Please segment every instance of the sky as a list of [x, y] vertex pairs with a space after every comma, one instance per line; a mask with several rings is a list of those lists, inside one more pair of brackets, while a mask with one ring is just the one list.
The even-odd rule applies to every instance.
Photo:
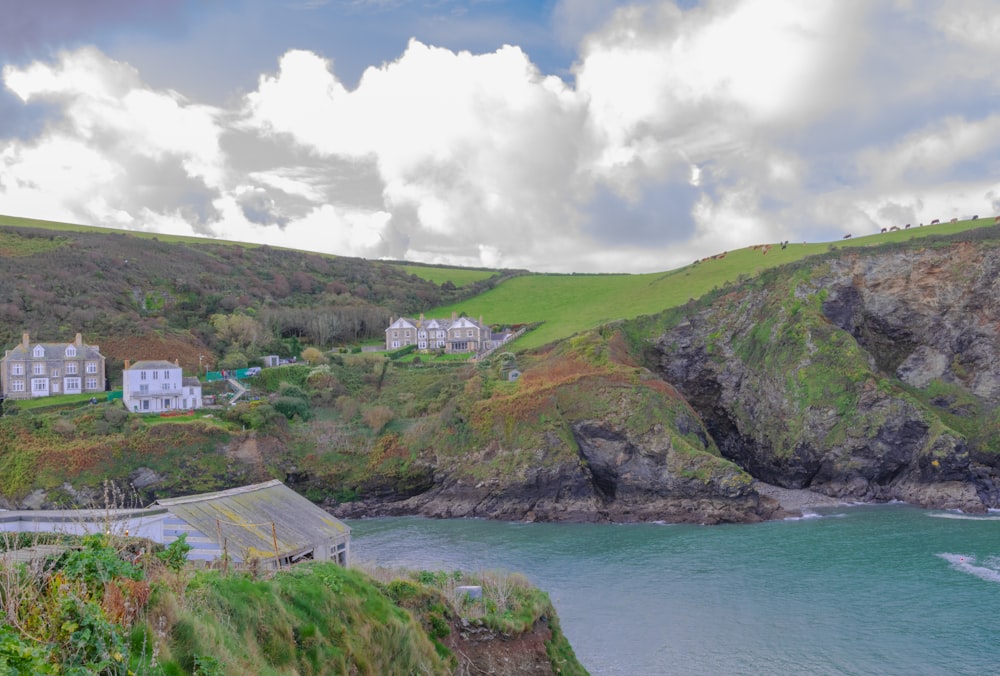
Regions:
[[712, 254], [760, 243], [833, 241], [890, 227], [1000, 214], [1000, 16], [992, 0], [706, 0], [627, 2], [603, 0], [0, 0], [0, 214], [117, 228], [269, 244], [347, 256], [544, 272], [652, 272], [676, 268]]

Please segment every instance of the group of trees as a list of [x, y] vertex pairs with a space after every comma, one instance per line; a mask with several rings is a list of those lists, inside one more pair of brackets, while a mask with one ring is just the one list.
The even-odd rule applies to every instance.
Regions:
[[5, 274], [0, 275], [0, 345], [16, 345], [24, 330], [43, 341], [70, 340], [77, 331], [83, 333], [87, 342], [100, 344], [102, 338], [145, 335], [156, 333], [184, 334], [234, 367], [259, 354], [286, 354], [297, 345], [311, 345], [323, 349], [381, 336], [392, 315], [408, 314], [475, 295], [516, 272], [507, 271], [459, 288], [450, 283], [436, 284], [412, 274], [398, 264], [261, 247], [211, 242], [171, 242], [119, 232], [75, 232], [4, 226], [0, 227], [0, 259]]

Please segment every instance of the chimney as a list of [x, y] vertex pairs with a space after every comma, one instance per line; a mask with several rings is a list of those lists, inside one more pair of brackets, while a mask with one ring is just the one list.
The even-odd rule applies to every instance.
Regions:
[[78, 348], [82, 348], [83, 345], [82, 340], [82, 335], [81, 333], [77, 333], [75, 337], [75, 344]]
[[175, 358], [174, 364], [176, 365], [174, 366], [179, 366], [179, 358]]
[[22, 336], [22, 340], [23, 346], [26, 350], [28, 349], [30, 344], [29, 333], [27, 332], [23, 332]]
[[128, 370], [130, 367], [130, 361], [129, 359], [125, 359], [124, 362], [124, 370]]
[[453, 311], [452, 314], [452, 322], [457, 321], [457, 312]]

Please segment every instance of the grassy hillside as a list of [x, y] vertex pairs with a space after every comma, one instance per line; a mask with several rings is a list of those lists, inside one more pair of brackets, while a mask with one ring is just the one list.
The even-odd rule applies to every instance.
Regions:
[[[230, 252], [250, 245], [193, 238], [129, 232], [126, 240], [121, 231], [5, 216], [0, 216], [0, 224], [72, 233], [109, 235], [106, 247], [112, 249], [136, 238], [145, 238], [159, 260], [174, 262], [171, 271], [144, 282], [130, 279], [128, 285], [167, 298], [166, 315], [172, 298], [183, 295], [173, 284], [164, 288], [163, 280], [184, 279], [181, 268], [199, 269], [203, 280], [207, 270], [234, 273], [237, 262], [241, 266], [242, 286], [265, 291], [251, 300], [251, 307], [212, 308], [201, 317], [221, 309], [259, 312], [252, 304], [289, 303], [280, 280], [296, 281], [287, 266], [306, 267], [312, 278], [298, 280], [306, 287], [313, 287], [314, 298], [295, 298], [294, 306], [322, 309], [345, 303], [377, 308], [387, 316], [400, 312], [441, 317], [463, 312], [493, 324], [541, 323], [540, 327], [521, 338], [514, 348], [528, 350], [604, 324], [676, 307], [710, 291], [774, 267], [838, 249], [897, 243], [992, 225], [992, 218], [920, 227], [833, 242], [791, 243], [784, 249], [774, 243], [765, 251], [759, 246], [731, 251], [676, 270], [648, 274], [552, 275], [341, 258], [289, 251], [285, 254], [268, 247], [253, 247], [248, 250], [268, 253], [239, 256]], [[30, 321], [33, 288], [44, 288], [45, 280], [72, 271], [60, 269], [37, 278], [25, 275], [34, 287], [0, 296], [0, 319], [10, 323], [10, 336], [16, 336]], [[0, 230], [0, 258], [29, 258], [38, 274], [50, 255], [58, 254], [58, 241], [8, 237]], [[198, 294], [204, 299], [238, 306], [246, 302], [236, 288], [226, 289], [222, 283], [212, 283], [214, 293]], [[307, 333], [307, 326], [281, 326], [282, 337]], [[132, 245], [113, 260], [141, 256], [142, 246]], [[369, 338], [377, 337], [380, 331], [368, 321]], [[80, 270], [72, 279], [87, 279], [88, 270]], [[307, 261], [285, 259], [298, 255], [310, 257]], [[143, 315], [156, 314], [147, 307], [141, 307]], [[198, 251], [199, 257], [177, 251]], [[52, 297], [59, 300], [61, 293], [55, 288]], [[191, 322], [175, 328], [191, 329]], [[168, 252], [163, 247], [181, 247]]]
[[834, 243], [790, 243], [785, 249], [773, 244], [766, 254], [759, 248], [747, 248], [726, 252], [724, 257], [707, 260], [668, 272], [632, 275], [530, 275], [515, 277], [476, 297], [429, 310], [427, 316], [446, 317], [457, 311], [493, 324], [545, 322], [541, 326], [518, 340], [515, 348], [528, 350], [610, 322], [658, 312], [681, 305], [714, 289], [778, 266], [837, 249], [872, 246], [956, 233], [994, 224], [990, 218], [915, 228], [849, 239]]
[[[310, 562], [259, 576], [253, 569], [197, 569], [184, 563], [186, 543], [181, 540], [164, 550], [144, 540], [111, 533], [81, 537], [26, 533], [0, 538], [0, 554], [14, 553], [40, 543], [73, 548], [35, 560], [31, 566], [3, 561], [0, 566], [5, 614], [0, 621], [0, 674], [144, 674], [166, 676], [186, 674], [442, 674], [482, 672], [494, 650], [496, 659], [522, 659], [529, 664], [550, 666], [550, 673], [585, 674], [560, 628], [555, 611], [547, 595], [516, 574], [485, 572], [476, 575], [377, 570], [371, 575], [328, 562]], [[493, 646], [474, 645], [480, 665], [468, 656], [471, 650], [461, 633], [471, 626], [492, 639]], [[454, 589], [463, 583], [482, 586], [483, 600], [470, 602]]]

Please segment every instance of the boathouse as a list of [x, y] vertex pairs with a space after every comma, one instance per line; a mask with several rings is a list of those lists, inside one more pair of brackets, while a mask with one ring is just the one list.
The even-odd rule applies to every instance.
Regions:
[[277, 480], [211, 493], [159, 500], [146, 509], [30, 510], [0, 511], [0, 532], [54, 532], [80, 535], [112, 530], [116, 533], [146, 538], [159, 544], [168, 545], [184, 534], [191, 549], [188, 553], [188, 560], [208, 562], [226, 557], [229, 563], [277, 567], [308, 560], [333, 560], [345, 566], [349, 563], [351, 530], [348, 526]]

